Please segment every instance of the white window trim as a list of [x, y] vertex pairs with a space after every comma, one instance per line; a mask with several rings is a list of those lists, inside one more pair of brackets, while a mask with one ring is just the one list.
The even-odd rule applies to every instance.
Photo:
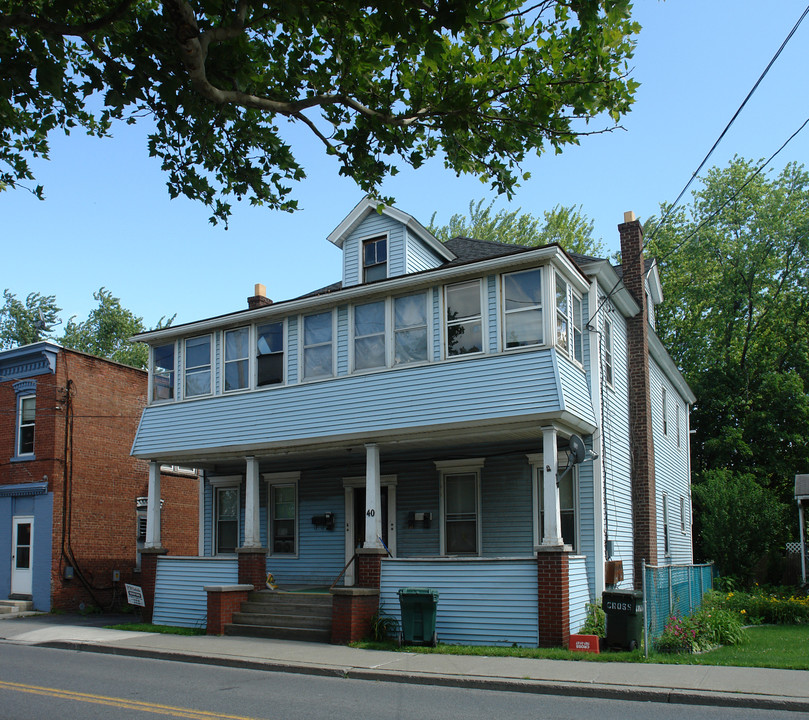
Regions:
[[[389, 296], [382, 299], [370, 299], [365, 302], [358, 302], [349, 306], [349, 364], [352, 374], [363, 374], [375, 372], [389, 368], [392, 364], [393, 352], [392, 324], [393, 320], [392, 300]], [[384, 340], [384, 363], [378, 366], [360, 369], [356, 368], [356, 355], [355, 344], [358, 337], [355, 331], [355, 312], [357, 308], [382, 301], [383, 306], [384, 324], [383, 336]]]
[[[615, 325], [611, 319], [605, 315], [604, 319], [603, 340], [604, 349], [603, 353], [604, 373], [605, 383], [609, 389], [614, 390], [615, 384], [615, 362], [614, 343]], [[608, 367], [610, 371], [608, 374], [607, 369]], [[609, 332], [606, 330], [609, 326]]]
[[[182, 398], [194, 400], [201, 398], [209, 397], [214, 394], [216, 355], [215, 337], [213, 333], [207, 333], [183, 338], [182, 349], [183, 347], [182, 370]], [[210, 353], [209, 364], [208, 364], [210, 376], [209, 390], [207, 393], [203, 393], [192, 395], [187, 395], [187, 377], [188, 373], [187, 360], [188, 355], [187, 350], [187, 345], [189, 341], [205, 338], [206, 336], [209, 341]]]
[[662, 427], [663, 436], [668, 436], [668, 411], [667, 390], [665, 386], [661, 386], [661, 405]]
[[[255, 331], [254, 326], [246, 325], [241, 325], [237, 327], [223, 329], [221, 337], [222, 339], [222, 346], [220, 366], [221, 388], [221, 394], [228, 395], [244, 392], [253, 389], [253, 354], [252, 350], [254, 346]], [[226, 368], [229, 363], [236, 362], [239, 360], [227, 361], [227, 334], [239, 330], [247, 330], [248, 335], [247, 342], [247, 356], [238, 360], [247, 359], [247, 384], [243, 387], [230, 390], [226, 390]]]
[[448, 556], [446, 549], [446, 519], [445, 496], [445, 479], [447, 475], [464, 474], [475, 474], [476, 514], [476, 552], [472, 554], [451, 555], [454, 557], [482, 557], [482, 506], [481, 473], [486, 458], [473, 458], [463, 460], [435, 461], [435, 465], [439, 472], [439, 505], [440, 527], [440, 545], [439, 552], [440, 556]]
[[[499, 331], [500, 335], [500, 352], [511, 353], [539, 347], [544, 347], [546, 343], [547, 324], [546, 319], [546, 299], [545, 295], [546, 275], [545, 266], [526, 268], [502, 274], [499, 279], [499, 293], [497, 293], [498, 315], [501, 319]], [[540, 278], [540, 300], [539, 305], [521, 310], [506, 310], [505, 305], [505, 283], [508, 276], [515, 275], [539, 270]], [[541, 336], [539, 343], [528, 345], [524, 345], [511, 348], [506, 347], [507, 340], [506, 333], [506, 319], [508, 315], [518, 314], [527, 310], [539, 309], [542, 313]]]
[[[178, 395], [177, 381], [178, 375], [178, 344], [175, 340], [149, 347], [149, 354], [148, 391], [148, 400], [149, 404], [159, 404], [173, 402], [177, 401]], [[154, 399], [155, 364], [154, 351], [156, 347], [163, 347], [169, 345], [174, 345], [173, 355], [174, 362], [172, 371], [174, 375], [174, 380], [172, 384], [172, 397], [167, 399]]]
[[[307, 313], [299, 316], [298, 321], [299, 330], [298, 335], [299, 339], [298, 344], [298, 382], [301, 384], [305, 383], [318, 382], [331, 379], [337, 377], [337, 348], [338, 342], [337, 329], [337, 307], [331, 307], [321, 311]], [[305, 351], [307, 347], [305, 344], [305, 320], [307, 317], [330, 313], [332, 322], [332, 334], [331, 343], [332, 355], [332, 371], [330, 375], [306, 378], [305, 375]]]
[[[17, 405], [15, 435], [14, 454], [14, 458], [21, 459], [31, 459], [35, 458], [37, 428], [36, 409], [36, 393], [29, 393], [17, 395]], [[33, 426], [34, 430], [34, 443], [31, 452], [21, 452], [22, 433], [23, 423], [23, 401], [33, 398], [35, 403], [33, 423], [25, 424]]]
[[[251, 334], [250, 379], [250, 388], [259, 391], [263, 391], [287, 385], [288, 381], [288, 324], [284, 318], [258, 322], [251, 326]], [[282, 349], [280, 353], [282, 357], [282, 380], [278, 383], [274, 383], [262, 386], [258, 386], [258, 327], [263, 326], [281, 323], [282, 337]]]
[[359, 245], [357, 250], [358, 258], [358, 263], [357, 284], [365, 284], [364, 246], [366, 242], [384, 238], [386, 239], [387, 256], [386, 267], [386, 279], [391, 278], [390, 265], [391, 248], [390, 245], [390, 231], [382, 231], [384, 232], [372, 233], [358, 238]]
[[[539, 521], [541, 504], [540, 481], [544, 474], [543, 453], [533, 453], [526, 456], [531, 468], [532, 506], [533, 543], [535, 548], [539, 547], [542, 542], [542, 535]], [[574, 526], [574, 547], [577, 554], [581, 554], [581, 518], [579, 492], [579, 477], [578, 466], [574, 466], [571, 471], [572, 475]], [[557, 455], [557, 467], [560, 474], [564, 471], [568, 460], [566, 450], [560, 449]]]
[[688, 527], [687, 518], [687, 505], [685, 496], [681, 495], [680, 498], [681, 527], [681, 533], [686, 536]]
[[232, 557], [236, 553], [217, 553], [218, 539], [217, 498], [217, 492], [219, 489], [236, 487], [237, 493], [237, 531], [236, 535], [237, 541], [237, 549], [241, 533], [241, 488], [242, 476], [221, 476], [214, 478], [209, 478], [209, 484], [212, 489], [212, 513], [211, 518], [212, 526], [211, 541], [212, 539], [211, 551], [213, 557]]
[[[433, 316], [432, 307], [433, 288], [425, 288], [425, 289], [392, 296], [388, 298], [388, 325], [385, 329], [389, 336], [388, 345], [389, 360], [388, 367], [393, 368], [415, 367], [433, 362], [433, 327], [432, 322]], [[424, 300], [426, 343], [426, 360], [395, 364], [395, 343], [396, 339], [395, 316], [395, 301], [400, 298], [410, 297], [423, 294]]]
[[664, 492], [662, 495], [662, 506], [661, 510], [662, 514], [662, 533], [664, 556], [668, 558], [671, 557], [671, 530], [669, 522], [668, 493]]
[[[262, 473], [262, 478], [267, 484], [267, 514], [266, 518], [268, 555], [280, 558], [298, 559], [299, 555], [300, 523], [299, 489], [300, 472], [288, 472], [284, 473]], [[277, 553], [273, 551], [273, 490], [274, 486], [285, 487], [293, 486], [295, 491], [294, 527], [295, 531], [294, 549], [293, 553]]]
[[[488, 309], [485, 278], [472, 278], [446, 284], [441, 287], [442, 306], [441, 310], [442, 324], [441, 333], [442, 355], [444, 360], [453, 361], [471, 357], [478, 357], [487, 354], [488, 344]], [[450, 287], [474, 283], [478, 283], [480, 307], [481, 341], [481, 351], [474, 353], [468, 353], [449, 356], [448, 335], [448, 322], [447, 311], [448, 307], [447, 292]]]
[[[554, 269], [551, 285], [552, 307], [553, 307], [551, 345], [564, 353], [569, 360], [579, 367], [583, 367], [584, 353], [584, 318], [582, 297], [558, 269]], [[563, 347], [557, 343], [557, 328], [559, 312], [556, 300], [556, 289], [557, 279], [561, 281], [565, 287], [567, 312], [566, 318], [567, 324], [567, 346]], [[582, 360], [575, 358], [575, 349], [574, 332], [575, 322], [573, 304], [574, 297], [578, 300], [581, 310]]]

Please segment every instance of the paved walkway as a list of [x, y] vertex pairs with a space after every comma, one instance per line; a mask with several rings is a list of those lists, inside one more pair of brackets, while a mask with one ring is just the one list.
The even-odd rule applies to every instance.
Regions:
[[235, 637], [183, 636], [108, 630], [100, 625], [132, 621], [132, 616], [119, 617], [40, 615], [0, 621], [0, 641], [94, 652], [305, 674], [330, 675], [359, 679], [602, 698], [799, 711], [809, 712], [809, 671], [703, 666], [609, 663], [427, 654], [367, 650], [317, 643]]

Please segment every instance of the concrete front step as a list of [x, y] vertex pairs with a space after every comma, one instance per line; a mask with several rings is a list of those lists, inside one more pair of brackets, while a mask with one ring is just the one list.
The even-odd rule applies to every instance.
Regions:
[[253, 612], [245, 612], [244, 607], [241, 612], [233, 613], [232, 624], [239, 624], [293, 628], [297, 627], [330, 630], [332, 621], [331, 615], [324, 617], [311, 617], [298, 614], [289, 614], [271, 613], [265, 614]]
[[314, 605], [331, 607], [332, 603], [332, 595], [327, 593], [283, 592], [265, 591], [253, 591], [248, 594], [247, 601], [253, 603], [297, 605]]
[[244, 613], [297, 615], [304, 617], [317, 617], [330, 618], [332, 614], [332, 607], [330, 602], [328, 605], [321, 604], [252, 602], [248, 601], [241, 604], [241, 611]]
[[331, 642], [331, 629], [325, 629], [298, 627], [283, 627], [232, 623], [225, 625], [224, 630], [225, 635], [254, 637], [327, 643]]
[[0, 600], [0, 613], [5, 614], [23, 612], [29, 612], [33, 610], [33, 602], [29, 600]]

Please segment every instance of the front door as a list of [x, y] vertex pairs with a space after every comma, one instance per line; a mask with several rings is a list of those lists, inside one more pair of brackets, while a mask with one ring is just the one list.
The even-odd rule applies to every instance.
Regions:
[[[345, 484], [346, 498], [345, 508], [346, 518], [346, 563], [349, 563], [357, 548], [363, 547], [365, 543], [366, 490], [363, 483]], [[396, 556], [396, 485], [388, 483], [381, 485], [380, 509], [382, 517], [382, 541], [392, 556]], [[354, 586], [356, 572], [355, 563], [351, 563], [347, 568], [345, 574], [345, 586]]]
[[19, 516], [13, 518], [12, 525], [11, 591], [11, 595], [19, 595], [32, 596], [33, 525], [34, 518]]

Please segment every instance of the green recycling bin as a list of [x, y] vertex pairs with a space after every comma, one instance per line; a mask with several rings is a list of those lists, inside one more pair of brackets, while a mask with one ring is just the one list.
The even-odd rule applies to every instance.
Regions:
[[400, 644], [416, 645], [415, 644], [436, 646], [437, 642], [436, 623], [436, 616], [439, 594], [437, 590], [425, 588], [403, 588], [398, 591], [401, 613], [401, 623]]
[[644, 632], [643, 597], [642, 591], [630, 590], [613, 590], [602, 592], [602, 605], [606, 618], [606, 634], [605, 643], [608, 648], [618, 648], [632, 650], [641, 647]]

